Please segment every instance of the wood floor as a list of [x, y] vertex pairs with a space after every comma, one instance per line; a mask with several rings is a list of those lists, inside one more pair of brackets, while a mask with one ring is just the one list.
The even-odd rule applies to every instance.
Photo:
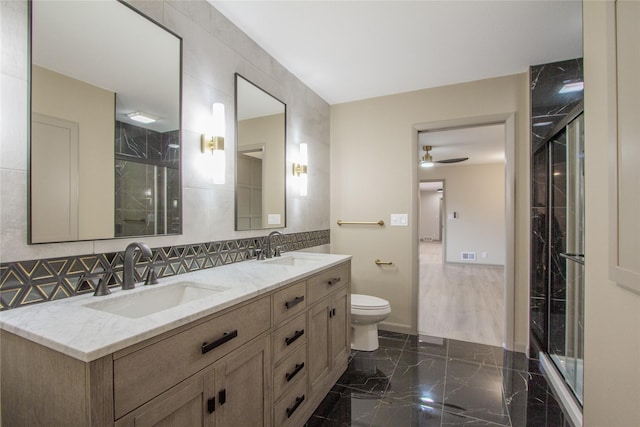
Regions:
[[505, 310], [504, 305], [504, 266], [487, 266], [471, 264], [442, 264], [442, 246], [440, 242], [420, 242], [420, 273], [418, 330], [421, 335], [441, 337], [502, 347], [504, 336]]

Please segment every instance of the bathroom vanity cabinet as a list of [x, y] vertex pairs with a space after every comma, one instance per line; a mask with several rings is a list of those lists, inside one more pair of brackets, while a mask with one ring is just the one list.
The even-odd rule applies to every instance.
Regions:
[[309, 320], [310, 387], [312, 392], [319, 392], [327, 388], [328, 381], [330, 388], [335, 381], [330, 374], [336, 371], [348, 357], [350, 350], [350, 302], [347, 284], [349, 280], [349, 267], [344, 265], [322, 273], [308, 280], [309, 296], [311, 307], [308, 314]]
[[308, 275], [258, 296], [253, 297], [206, 317], [181, 326], [89, 362], [84, 362], [4, 330], [2, 334], [2, 425], [93, 426], [241, 426], [302, 426], [346, 368], [349, 354], [350, 332], [349, 298], [350, 260]]

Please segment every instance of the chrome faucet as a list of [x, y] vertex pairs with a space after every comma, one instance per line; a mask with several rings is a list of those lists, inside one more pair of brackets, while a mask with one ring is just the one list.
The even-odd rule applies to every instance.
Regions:
[[150, 249], [146, 244], [139, 242], [133, 242], [126, 247], [124, 258], [124, 263], [123, 276], [122, 289], [127, 290], [135, 288], [134, 270], [135, 266], [134, 259], [134, 254], [137, 248], [141, 251], [141, 258], [152, 258], [152, 253]]
[[[271, 241], [273, 236], [277, 235], [282, 238], [285, 236], [279, 231], [273, 231], [268, 235], [267, 239], [266, 258], [271, 258], [273, 257], [273, 253], [271, 247]], [[276, 252], [276, 256], [280, 256], [280, 253], [278, 249]]]

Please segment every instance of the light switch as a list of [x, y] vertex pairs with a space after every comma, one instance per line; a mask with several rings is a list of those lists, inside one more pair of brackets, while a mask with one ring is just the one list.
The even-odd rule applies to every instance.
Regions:
[[408, 214], [391, 214], [391, 226], [408, 226]]

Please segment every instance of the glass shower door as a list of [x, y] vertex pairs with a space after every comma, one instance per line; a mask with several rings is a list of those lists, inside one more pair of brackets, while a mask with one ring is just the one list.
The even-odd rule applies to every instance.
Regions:
[[582, 399], [584, 332], [583, 324], [584, 316], [584, 157], [583, 114], [581, 114], [551, 141], [552, 161], [551, 191], [552, 195], [551, 208], [550, 243], [551, 241], [550, 262], [551, 266], [550, 291], [551, 297], [549, 315], [549, 355], [580, 403]]

